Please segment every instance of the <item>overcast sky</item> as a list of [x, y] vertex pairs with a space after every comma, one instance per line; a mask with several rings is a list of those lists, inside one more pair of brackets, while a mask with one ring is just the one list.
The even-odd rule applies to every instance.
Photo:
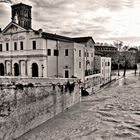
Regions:
[[[33, 28], [36, 29], [42, 28], [45, 31], [52, 33], [69, 36], [69, 37], [86, 36], [92, 36], [95, 42], [109, 42], [113, 43], [113, 41], [118, 40], [122, 40], [125, 44], [136, 45], [140, 45], [140, 0], [23, 0], [25, 1], [19, 0], [13, 0], [13, 3], [23, 2], [23, 3], [32, 5], [32, 14], [33, 18], [32, 20]], [[0, 3], [0, 27], [3, 28], [10, 22], [11, 18], [11, 11], [10, 4]]]

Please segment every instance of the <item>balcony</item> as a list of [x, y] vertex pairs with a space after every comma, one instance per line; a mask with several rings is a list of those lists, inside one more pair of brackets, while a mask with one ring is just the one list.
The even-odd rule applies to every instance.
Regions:
[[99, 74], [101, 72], [98, 70], [85, 70], [85, 76], [91, 76], [89, 75]]

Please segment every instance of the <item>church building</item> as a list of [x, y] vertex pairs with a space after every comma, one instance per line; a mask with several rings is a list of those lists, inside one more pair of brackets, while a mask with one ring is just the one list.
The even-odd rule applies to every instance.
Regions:
[[45, 32], [41, 29], [37, 30], [32, 29], [32, 20], [31, 11], [32, 7], [25, 4], [19, 3], [11, 6], [12, 10], [12, 14], [11, 21], [3, 30], [0, 30], [0, 76], [7, 76], [30, 77], [57, 77], [66, 78], [77, 77], [84, 80], [85, 73], [86, 69], [91, 75], [94, 69], [94, 41], [92, 37], [76, 38], [72, 38], [58, 35]]

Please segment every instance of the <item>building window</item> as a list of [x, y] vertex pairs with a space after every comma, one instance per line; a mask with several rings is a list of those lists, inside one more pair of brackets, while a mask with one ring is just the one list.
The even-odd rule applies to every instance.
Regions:
[[110, 62], [108, 62], [108, 66], [110, 66]]
[[65, 78], [69, 78], [69, 71], [67, 70], [65, 70]]
[[94, 66], [94, 62], [92, 60], [91, 65], [92, 66]]
[[54, 56], [58, 56], [59, 54], [58, 50], [54, 50]]
[[89, 57], [89, 53], [87, 51], [87, 57]]
[[105, 66], [107, 66], [107, 62], [105, 62]]
[[36, 50], [36, 41], [33, 41], [33, 50]]
[[68, 56], [68, 49], [65, 49], [65, 56]]
[[93, 53], [91, 53], [91, 57], [93, 57]]
[[0, 44], [0, 51], [2, 51], [2, 44]]
[[79, 50], [79, 57], [81, 57], [81, 50]]
[[90, 61], [88, 62], [89, 66], [91, 65]]
[[79, 68], [81, 68], [81, 62], [79, 62]]
[[87, 54], [85, 51], [85, 56], [86, 58], [86, 54]]
[[14, 42], [14, 50], [17, 50], [17, 42]]
[[23, 42], [21, 40], [20, 45], [20, 50], [23, 50]]
[[6, 43], [6, 51], [10, 50], [9, 49], [9, 43]]
[[104, 66], [104, 62], [102, 62], [102, 66]]
[[48, 56], [51, 56], [51, 49], [49, 49], [47, 50]]

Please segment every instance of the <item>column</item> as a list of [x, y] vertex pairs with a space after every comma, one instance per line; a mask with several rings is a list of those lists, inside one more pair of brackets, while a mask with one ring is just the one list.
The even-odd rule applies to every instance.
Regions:
[[6, 66], [7, 61], [6, 59], [4, 63], [5, 69], [5, 75], [7, 75], [7, 64]]
[[12, 76], [13, 75], [12, 72], [12, 60], [10, 60], [10, 65], [11, 63], [10, 67], [11, 65], [10, 70], [10, 75]]
[[28, 76], [28, 60], [25, 60], [25, 75]]
[[19, 74], [21, 77], [21, 61], [23, 60], [19, 60]]
[[44, 70], [44, 65], [43, 64], [41, 65], [42, 71], [42, 77], [44, 77], [44, 72], [43, 74]]

